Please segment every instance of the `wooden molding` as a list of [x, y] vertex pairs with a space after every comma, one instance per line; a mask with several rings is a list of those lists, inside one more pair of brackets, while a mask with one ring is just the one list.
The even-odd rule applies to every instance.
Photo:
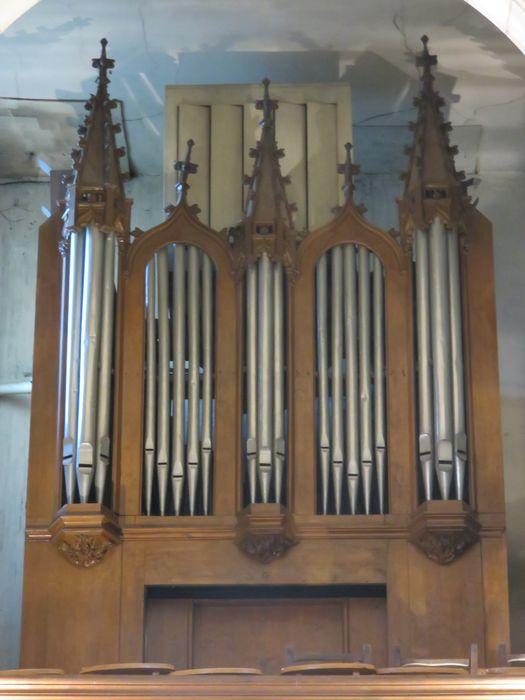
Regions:
[[61, 509], [49, 529], [52, 541], [56, 543], [58, 549], [70, 563], [80, 568], [89, 568], [101, 562], [109, 550], [120, 542], [121, 532], [116, 515], [104, 506], [97, 504], [68, 504]]
[[254, 558], [265, 564], [270, 562], [274, 559], [283, 556], [293, 546], [297, 543], [292, 518], [287, 509], [278, 504], [251, 504], [238, 515], [237, 542], [239, 548], [249, 556]]
[[425, 502], [416, 510], [409, 528], [409, 540], [423, 550], [430, 559], [440, 564], [450, 564], [460, 557], [465, 551], [479, 539], [480, 524], [476, 514], [465, 502], [456, 500], [442, 501], [435, 500]]

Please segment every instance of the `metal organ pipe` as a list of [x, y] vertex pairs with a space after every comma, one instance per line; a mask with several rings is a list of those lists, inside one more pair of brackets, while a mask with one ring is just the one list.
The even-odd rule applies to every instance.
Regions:
[[323, 514], [328, 513], [329, 473], [330, 451], [330, 436], [328, 406], [328, 349], [327, 294], [327, 254], [325, 253], [320, 259], [317, 265], [317, 283], [316, 287], [317, 307], [317, 356], [318, 390], [319, 438]]
[[370, 346], [371, 338], [370, 315], [370, 267], [368, 250], [363, 246], [358, 246], [359, 295], [359, 346], [361, 419], [360, 423], [361, 433], [360, 437], [361, 457], [361, 468], [363, 480], [364, 506], [366, 515], [370, 513], [373, 474], [372, 469], [372, 409], [370, 389], [371, 373], [371, 363]]
[[97, 402], [98, 384], [97, 377], [99, 356], [103, 260], [104, 256], [104, 238], [95, 224], [85, 228], [85, 249], [82, 298], [82, 315], [80, 349], [79, 414], [77, 457], [77, 479], [81, 504], [88, 502], [95, 469], [96, 434], [97, 426]]
[[273, 311], [272, 264], [267, 254], [263, 253], [257, 263], [259, 295], [258, 324], [259, 363], [260, 367], [258, 380], [258, 405], [259, 409], [258, 426], [258, 465], [262, 499], [265, 504], [269, 501], [273, 464], [272, 452], [273, 448], [273, 365], [271, 360], [273, 344]]
[[185, 335], [186, 321], [185, 246], [177, 243], [174, 247], [173, 305], [172, 322], [173, 344], [173, 407], [172, 430], [172, 464], [171, 468], [172, 488], [175, 515], [179, 515], [181, 511], [184, 481], [184, 468], [185, 396]]
[[257, 388], [258, 384], [257, 379], [257, 267], [252, 264], [247, 268], [246, 289], [246, 326], [247, 330], [246, 337], [246, 374], [247, 396], [247, 441], [246, 448], [248, 472], [249, 496], [251, 504], [256, 502], [257, 486]]
[[95, 477], [95, 489], [97, 502], [102, 503], [103, 499], [111, 449], [110, 425], [111, 415], [111, 396], [114, 314], [115, 276], [115, 234], [109, 233], [104, 236], [104, 253], [102, 307], [100, 353], [98, 385], [97, 447], [97, 459]]
[[199, 351], [199, 250], [195, 247], [190, 245], [188, 255], [188, 343], [189, 365], [188, 398], [188, 440], [187, 457], [189, 500], [190, 514], [193, 515], [195, 511], [199, 464]]
[[449, 498], [452, 479], [453, 448], [452, 441], [452, 412], [450, 314], [449, 297], [448, 266], [447, 234], [443, 221], [437, 216], [430, 228], [430, 276], [433, 372], [435, 397], [436, 455], [436, 467], [441, 496], [444, 500]]
[[67, 503], [73, 503], [75, 491], [75, 469], [77, 453], [76, 439], [79, 402], [79, 372], [82, 302], [82, 288], [85, 233], [72, 230], [70, 235], [69, 244], [69, 274], [66, 352], [65, 391], [64, 420], [63, 463], [66, 497]]
[[343, 464], [343, 388], [342, 365], [343, 344], [342, 303], [342, 248], [338, 246], [331, 251], [331, 339], [332, 361], [332, 471], [336, 515], [341, 513]]
[[283, 269], [281, 263], [274, 263], [273, 268], [273, 296], [274, 318], [274, 403], [273, 407], [274, 429], [275, 497], [275, 503], [281, 503], [281, 497], [285, 456], [284, 411], [284, 395], [285, 389], [284, 380], [285, 374], [284, 361], [284, 324]]
[[464, 492], [465, 467], [467, 458], [467, 438], [466, 434], [463, 361], [461, 291], [458, 232], [455, 229], [447, 233], [449, 278], [451, 338], [452, 386], [454, 451], [454, 477], [457, 499], [462, 500]]
[[376, 467], [379, 507], [379, 511], [382, 515], [385, 510], [386, 464], [385, 386], [384, 381], [384, 289], [382, 264], [375, 254], [373, 257], [373, 342], [374, 364], [374, 419]]
[[434, 467], [433, 463], [434, 449], [432, 367], [430, 295], [429, 288], [429, 261], [427, 233], [418, 230], [415, 237], [416, 293], [416, 311], [418, 367], [418, 390], [419, 434], [418, 443], [419, 459], [425, 496], [426, 500], [432, 500]]
[[202, 341], [203, 373], [202, 408], [202, 438], [201, 442], [202, 468], [203, 510], [206, 516], [209, 511], [209, 498], [212, 445], [212, 270], [211, 261], [205, 253], [202, 257]]
[[359, 479], [359, 383], [358, 360], [357, 313], [356, 261], [355, 246], [348, 244], [343, 247], [344, 305], [345, 347], [346, 367], [346, 447], [347, 481], [350, 509], [351, 514], [356, 514], [357, 506]]
[[155, 308], [156, 286], [155, 263], [153, 259], [148, 263], [146, 274], [147, 303], [146, 314], [146, 375], [145, 398], [145, 431], [144, 454], [145, 476], [145, 502], [147, 515], [151, 515], [151, 505], [153, 490], [153, 478], [155, 459], [155, 430], [156, 408], [155, 404], [156, 394], [156, 325]]
[[158, 380], [157, 403], [157, 457], [156, 461], [160, 510], [161, 515], [165, 515], [166, 505], [168, 470], [169, 438], [170, 398], [169, 382], [170, 378], [169, 357], [169, 322], [168, 299], [168, 250], [164, 248], [156, 253], [157, 299], [158, 334]]

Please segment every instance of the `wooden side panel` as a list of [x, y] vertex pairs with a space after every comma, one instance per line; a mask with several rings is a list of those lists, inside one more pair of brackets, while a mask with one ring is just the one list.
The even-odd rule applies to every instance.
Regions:
[[506, 643], [506, 648], [510, 649], [509, 611], [508, 594], [508, 575], [506, 543], [504, 537], [500, 538], [486, 538], [482, 540], [481, 546], [485, 624], [485, 637], [486, 661], [489, 666], [498, 666], [498, 646], [502, 643]]
[[413, 658], [447, 658], [468, 657], [470, 644], [474, 642], [478, 644], [480, 663], [484, 664], [485, 654], [485, 640], [481, 554], [481, 545], [475, 545], [454, 563], [447, 565], [439, 565], [429, 559], [413, 545], [408, 544], [410, 604], [410, 614], [405, 621], [411, 628], [411, 644], [408, 654]]
[[243, 110], [241, 106], [229, 105], [211, 105], [211, 130], [210, 145], [211, 149], [210, 172], [210, 226], [216, 230], [235, 225], [240, 220], [242, 213], [242, 182], [243, 178], [242, 157], [242, 132]]
[[468, 249], [466, 255], [466, 302], [469, 308], [467, 329], [470, 354], [469, 372], [471, 429], [472, 444], [469, 449], [475, 475], [475, 506], [479, 512], [504, 512], [503, 467], [496, 326], [495, 291], [491, 227], [489, 222], [477, 211], [469, 224]]
[[179, 109], [178, 130], [178, 158], [182, 160], [185, 156], [187, 141], [191, 138], [195, 143], [192, 153], [192, 162], [198, 164], [198, 172], [192, 175], [189, 181], [190, 187], [188, 194], [188, 201], [192, 204], [197, 204], [201, 210], [199, 216], [200, 220], [207, 225], [210, 225], [210, 107], [206, 106], [186, 105], [181, 105]]
[[62, 668], [69, 673], [77, 673], [81, 666], [104, 663], [113, 663], [119, 661], [120, 572], [121, 548], [116, 547], [109, 551], [102, 563], [87, 569], [75, 567], [65, 559], [52, 542], [28, 544], [26, 552], [26, 575], [21, 658], [21, 665], [28, 667]]
[[120, 653], [119, 662], [134, 662], [143, 660], [144, 635], [145, 631], [144, 622], [144, 600], [145, 590], [144, 585], [145, 569], [144, 543], [125, 543], [122, 547], [122, 568], [120, 598]]
[[[336, 106], [332, 104], [324, 104], [309, 102], [307, 106], [307, 123], [308, 143], [307, 147], [308, 169], [308, 177], [309, 229], [313, 230], [329, 222], [334, 216], [333, 209], [338, 203], [338, 180], [336, 167], [338, 154], [337, 134], [334, 125], [336, 121]], [[343, 153], [338, 155], [342, 159]]]
[[38, 258], [36, 294], [36, 305], [33, 364], [33, 384], [31, 402], [31, 416], [26, 523], [32, 526], [48, 524], [59, 506], [60, 479], [59, 454], [59, 415], [61, 328], [62, 259], [58, 247], [61, 238], [62, 222], [58, 211], [40, 228]]

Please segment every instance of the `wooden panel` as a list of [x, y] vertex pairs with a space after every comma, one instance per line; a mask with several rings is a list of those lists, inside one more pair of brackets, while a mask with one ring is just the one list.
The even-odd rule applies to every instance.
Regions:
[[485, 652], [485, 643], [483, 605], [483, 590], [480, 545], [475, 545], [454, 563], [444, 566], [437, 565], [413, 545], [409, 545], [410, 613], [406, 618], [406, 623], [412, 627], [412, 643], [408, 653], [412, 658], [451, 658], [468, 656], [470, 644], [476, 642], [479, 648], [480, 664], [484, 664]]
[[242, 158], [242, 134], [243, 110], [241, 106], [223, 105], [211, 105], [211, 138], [210, 143], [211, 151], [210, 174], [210, 226], [217, 230], [234, 225], [240, 220], [242, 213], [242, 181], [243, 177]]
[[[81, 666], [115, 662], [119, 661], [120, 569], [122, 548], [116, 547], [109, 551], [102, 564], [89, 568], [75, 567], [61, 555], [53, 542], [32, 544], [28, 549], [26, 560], [26, 581], [36, 582], [37, 593], [31, 582], [25, 585], [26, 602], [21, 660], [22, 664], [34, 667], [63, 668], [67, 673], [77, 673]], [[28, 598], [34, 601], [32, 605], [27, 604]]]
[[[329, 192], [329, 201], [324, 203], [320, 215], [314, 218], [316, 227], [333, 218], [332, 208], [342, 201], [340, 187], [342, 179], [337, 177], [335, 167], [344, 155], [344, 142], [351, 140], [351, 109], [350, 90], [347, 84], [335, 84], [289, 85], [270, 85], [271, 97], [279, 102], [276, 118], [277, 139], [286, 154], [281, 163], [283, 174], [290, 174], [293, 182], [287, 189], [289, 201], [296, 204], [298, 209], [294, 219], [297, 229], [312, 228], [309, 210], [307, 180], [312, 175], [318, 179], [323, 192]], [[198, 143], [206, 138], [200, 124], [192, 122], [192, 110], [211, 110], [210, 128], [211, 166], [211, 188], [207, 193], [212, 202], [209, 212], [211, 219], [206, 218], [205, 205], [206, 195], [193, 184], [189, 197], [190, 202], [197, 201], [203, 210], [201, 220], [221, 229], [230, 222], [227, 214], [213, 212], [223, 192], [228, 197], [236, 196], [238, 179], [236, 166], [229, 175], [230, 158], [215, 165], [215, 151], [222, 154], [228, 147], [220, 141], [241, 141], [242, 174], [251, 174], [253, 162], [249, 157], [249, 150], [255, 146], [260, 134], [261, 112], [255, 109], [255, 101], [262, 97], [262, 85], [210, 85], [205, 86], [168, 86], [166, 94], [165, 141], [165, 186], [166, 200], [171, 201], [175, 179], [172, 163], [184, 150], [184, 142], [191, 136]], [[308, 102], [322, 111], [320, 122], [325, 130], [320, 136], [306, 130], [305, 111]], [[311, 173], [306, 154], [306, 138], [325, 144], [314, 164], [318, 171], [318, 175]], [[229, 110], [242, 112], [241, 136], [233, 136], [232, 121], [237, 122], [237, 116], [224, 120], [221, 114], [227, 114]], [[194, 161], [199, 163], [198, 178], [202, 184], [203, 168], [208, 166], [196, 150]], [[214, 117], [215, 108], [225, 108], [217, 110], [221, 124], [226, 125], [229, 134], [223, 134]], [[214, 196], [215, 171], [221, 179], [219, 193]], [[310, 129], [317, 129], [317, 116], [310, 122]], [[327, 134], [332, 145], [326, 150]], [[182, 130], [180, 121], [184, 113], [185, 123]], [[217, 134], [221, 137], [216, 147], [214, 143]], [[233, 202], [227, 205], [233, 213]], [[325, 121], [323, 114], [327, 119], [329, 113], [331, 121]], [[321, 193], [315, 197], [321, 202]]]
[[308, 174], [309, 229], [313, 230], [330, 221], [334, 216], [333, 209], [338, 203], [338, 182], [336, 166], [339, 158], [342, 162], [344, 152], [338, 153], [337, 135], [334, 126], [336, 122], [336, 106], [331, 104], [322, 104], [309, 102], [307, 106], [307, 124], [308, 142], [307, 146]]
[[148, 662], [162, 662], [174, 664], [177, 669], [192, 667], [191, 648], [192, 601], [186, 600], [149, 598], [146, 603], [145, 622], [144, 658]]
[[372, 643], [374, 663], [384, 664], [386, 660], [386, 604], [383, 598], [288, 599], [234, 600], [194, 600], [153, 598], [148, 600], [146, 607], [146, 637], [145, 660], [150, 661], [172, 663], [178, 668], [227, 667], [259, 667], [266, 673], [278, 673], [285, 660], [286, 649], [290, 648], [295, 656], [328, 656], [351, 652], [360, 653], [364, 643]]
[[482, 540], [481, 545], [485, 623], [485, 637], [486, 659], [487, 665], [494, 666], [498, 665], [498, 646], [503, 642], [510, 650], [510, 641], [508, 599], [508, 574], [506, 545], [504, 535], [500, 538], [487, 538]]
[[388, 657], [387, 648], [387, 612], [385, 598], [354, 598], [348, 600], [348, 628], [349, 652], [359, 654], [364, 644], [370, 644], [372, 648], [372, 662], [377, 666], [386, 666]]
[[344, 645], [344, 603], [340, 601], [240, 601], [234, 602], [196, 603], [194, 609], [193, 649], [193, 663], [195, 667], [220, 666], [232, 666], [259, 667], [266, 673], [277, 673], [284, 664], [286, 647], [290, 646], [299, 654], [319, 654], [342, 653]]
[[197, 204], [201, 210], [199, 216], [200, 220], [208, 226], [210, 222], [210, 108], [206, 106], [182, 105], [179, 108], [178, 131], [178, 159], [184, 159], [186, 150], [186, 143], [190, 138], [194, 140], [195, 144], [192, 154], [192, 162], [198, 163], [198, 172], [189, 178], [190, 189], [187, 200], [192, 204]]
[[297, 210], [293, 216], [296, 230], [301, 231], [308, 227], [308, 214], [306, 163], [305, 155], [306, 151], [306, 122], [305, 105], [280, 102], [276, 115], [276, 138], [279, 147], [285, 149], [285, 155], [280, 162], [282, 176], [290, 176], [291, 182], [286, 187], [288, 202], [297, 206]]

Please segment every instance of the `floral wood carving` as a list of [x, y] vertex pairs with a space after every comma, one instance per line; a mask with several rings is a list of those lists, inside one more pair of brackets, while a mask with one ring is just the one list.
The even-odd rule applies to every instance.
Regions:
[[475, 512], [465, 502], [453, 500], [446, 501], [434, 500], [424, 502], [414, 513], [410, 527], [410, 541], [417, 546], [433, 561], [442, 565], [450, 564], [459, 558], [467, 549], [478, 541], [480, 525]]
[[238, 530], [237, 543], [240, 549], [247, 555], [258, 560], [262, 563], [266, 564], [282, 556], [297, 543], [294, 531], [292, 518], [287, 510], [279, 504], [252, 504], [238, 515]]
[[56, 544], [57, 548], [70, 563], [80, 568], [89, 568], [101, 562], [112, 547], [119, 544], [121, 537], [121, 532], [116, 515], [102, 504], [67, 504], [61, 508], [49, 529], [52, 540]]
[[249, 534], [239, 541], [239, 546], [247, 555], [255, 558], [265, 564], [270, 562], [274, 559], [282, 556], [293, 546], [298, 542], [283, 534], [271, 534], [263, 535]]
[[478, 539], [476, 534], [470, 531], [464, 532], [443, 533], [433, 532], [424, 532], [414, 542], [425, 552], [429, 559], [443, 565], [452, 563], [457, 559]]
[[79, 567], [88, 568], [101, 562], [110, 548], [113, 546], [110, 541], [102, 537], [96, 537], [84, 533], [80, 533], [71, 539], [62, 540], [58, 545], [59, 551], [74, 565]]

